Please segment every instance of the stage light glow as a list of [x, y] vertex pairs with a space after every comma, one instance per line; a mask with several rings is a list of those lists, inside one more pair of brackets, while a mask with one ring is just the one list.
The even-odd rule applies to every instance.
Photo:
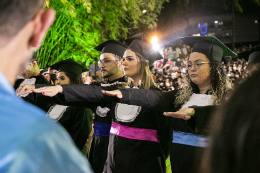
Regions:
[[158, 38], [155, 36], [153, 36], [151, 42], [153, 43], [151, 44], [156, 44], [158, 42]]
[[218, 21], [213, 22], [216, 24], [218, 24]]
[[160, 48], [159, 44], [155, 43], [154, 45], [153, 43], [153, 49], [157, 51], [161, 50], [160, 49]]

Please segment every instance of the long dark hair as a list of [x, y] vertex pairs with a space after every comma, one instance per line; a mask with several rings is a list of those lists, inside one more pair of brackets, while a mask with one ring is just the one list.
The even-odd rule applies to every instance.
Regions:
[[[225, 70], [221, 64], [212, 57], [206, 57], [209, 59], [210, 65], [209, 63], [210, 69], [210, 75], [211, 87], [210, 92], [213, 96], [212, 104], [215, 105], [221, 104], [220, 103], [224, 94], [231, 88], [231, 84], [229, 79], [226, 74]], [[176, 106], [184, 103], [189, 100], [190, 96], [194, 93], [198, 93], [199, 89], [197, 85], [191, 81], [191, 80], [188, 74], [188, 69], [186, 69], [186, 75], [184, 79], [185, 83], [183, 87], [178, 91], [175, 104]]]
[[211, 140], [209, 146], [205, 151], [202, 158], [201, 168], [199, 172], [204, 173], [245, 173], [255, 173], [260, 172], [260, 134], [259, 136], [260, 128], [260, 72], [258, 72], [249, 78], [239, 86], [227, 103], [222, 105], [220, 110], [214, 114], [211, 124], [212, 129], [210, 131]]
[[83, 84], [82, 75], [81, 74], [77, 74], [69, 72], [64, 72], [66, 76], [70, 79], [70, 84]]

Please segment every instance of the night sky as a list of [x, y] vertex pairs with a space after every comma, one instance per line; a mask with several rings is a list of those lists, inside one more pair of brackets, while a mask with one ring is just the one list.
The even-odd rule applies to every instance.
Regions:
[[[191, 0], [191, 4], [186, 5], [181, 2], [179, 4], [177, 0], [170, 0], [169, 4], [166, 2], [158, 18], [158, 26], [156, 30], [144, 32], [150, 37], [153, 35], [157, 35], [159, 39], [162, 43], [167, 44], [167, 42], [171, 42], [178, 39], [178, 33], [185, 30], [189, 16], [196, 17], [202, 16], [206, 16], [222, 14], [231, 14], [231, 5], [226, 6], [229, 8], [225, 9], [224, 10], [224, 6], [220, 0], [204, 0], [204, 2], [197, 3], [199, 0]], [[243, 9], [243, 14], [254, 13], [259, 13], [259, 7], [250, 0], [244, 0], [240, 2]]]

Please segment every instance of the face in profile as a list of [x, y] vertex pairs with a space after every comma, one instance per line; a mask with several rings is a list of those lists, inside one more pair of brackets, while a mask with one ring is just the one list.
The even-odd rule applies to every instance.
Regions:
[[138, 59], [136, 55], [132, 50], [128, 49], [127, 49], [124, 54], [122, 63], [124, 72], [124, 75], [129, 77], [133, 77], [137, 75], [138, 73]]
[[101, 76], [104, 78], [108, 78], [115, 75], [119, 73], [120, 69], [120, 68], [117, 63], [118, 63], [116, 58], [114, 54], [110, 53], [104, 53], [100, 55], [99, 68], [100, 66]]
[[209, 59], [204, 54], [196, 52], [194, 52], [190, 54], [190, 57], [187, 63], [188, 65], [188, 74], [192, 82], [196, 84], [197, 85], [205, 85], [210, 84], [210, 72]]
[[44, 76], [46, 80], [50, 82], [50, 78], [51, 80], [50, 75], [49, 73], [44, 73], [43, 76]]
[[31, 62], [27, 64], [24, 70], [21, 74], [25, 79], [29, 79], [29, 78], [33, 77], [36, 72], [36, 71], [35, 67], [37, 62], [33, 61], [35, 62]]
[[56, 82], [57, 85], [61, 85], [70, 84], [70, 80], [66, 75], [64, 72], [59, 72], [58, 74], [58, 78]]

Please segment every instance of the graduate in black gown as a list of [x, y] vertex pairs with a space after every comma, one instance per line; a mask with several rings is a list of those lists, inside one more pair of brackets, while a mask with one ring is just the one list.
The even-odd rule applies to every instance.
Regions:
[[[48, 116], [62, 125], [70, 135], [79, 150], [83, 149], [90, 133], [92, 129], [92, 124], [93, 118], [92, 111], [83, 107], [63, 105], [57, 97], [47, 97], [41, 94], [34, 95], [34, 99], [33, 99], [36, 103], [40, 103], [45, 104], [53, 103], [54, 105], [50, 107], [47, 113], [47, 117]], [[49, 68], [54, 69], [59, 71], [58, 76], [56, 84], [58, 85], [75, 84], [83, 84], [81, 74], [88, 70], [88, 69], [72, 60], [68, 59], [69, 60], [64, 60], [56, 63]], [[35, 85], [26, 85], [20, 89], [19, 93], [22, 95], [25, 89], [29, 91], [35, 88], [44, 87], [49, 85], [41, 84], [37, 84]]]
[[[108, 90], [112, 90], [122, 88], [127, 82], [127, 77], [124, 76], [120, 62], [122, 58], [126, 48], [123, 44], [114, 40], [109, 40], [99, 45], [95, 49], [101, 52], [100, 57], [99, 64], [101, 75], [106, 81], [98, 84], [97, 83], [93, 84], [97, 86], [101, 86]], [[94, 132], [88, 157], [90, 163], [95, 173], [102, 173], [106, 161], [108, 148], [110, 130], [112, 121], [112, 115], [111, 108], [107, 107], [98, 106], [94, 106], [95, 117]]]
[[[17, 79], [14, 85], [14, 88], [15, 90], [22, 86], [26, 84], [49, 84], [49, 83], [41, 73], [39, 68], [36, 54], [35, 52], [31, 59], [27, 64], [24, 71], [22, 71], [20, 75], [23, 76], [24, 79]], [[48, 111], [49, 107], [50, 109], [51, 104], [41, 103], [36, 103], [34, 100], [33, 94], [27, 93], [29, 94], [19, 95], [19, 97], [20, 97], [24, 100], [31, 103], [44, 110], [44, 111]]]
[[[130, 173], [134, 172], [138, 173], [155, 172], [153, 173], [165, 172], [165, 162], [171, 141], [171, 129], [170, 125], [167, 125], [167, 117], [163, 116], [161, 111], [157, 111], [139, 106], [123, 104], [118, 103], [113, 97], [109, 97], [102, 94], [100, 87], [94, 86], [65, 85], [33, 90], [36, 92], [46, 92], [46, 95], [51, 96], [61, 93], [65, 94], [58, 96], [66, 102], [82, 104], [87, 104], [110, 105], [113, 113], [113, 121], [110, 133], [109, 142], [108, 155], [104, 172], [111, 173], [115, 173], [119, 172]], [[151, 46], [138, 39], [135, 39], [126, 50], [122, 64], [123, 64], [125, 75], [132, 78], [131, 84], [128, 87], [137, 89], [141, 88], [161, 91], [155, 87], [151, 74], [149, 70], [148, 59], [161, 59], [161, 55], [157, 52], [151, 52]]]
[[168, 92], [159, 92], [151, 90], [137, 90], [127, 89], [119, 91], [105, 92], [107, 95], [119, 97], [121, 103], [137, 105], [157, 110], [163, 110], [166, 116], [172, 116], [173, 137], [170, 157], [172, 172], [175, 173], [189, 173], [196, 172], [200, 158], [194, 156], [202, 149], [207, 146], [207, 137], [203, 135], [203, 131], [208, 123], [211, 113], [216, 105], [219, 105], [224, 95], [231, 87], [231, 85], [225, 72], [220, 63], [222, 56], [234, 56], [235, 54], [231, 51], [222, 43], [214, 37], [185, 37], [181, 40], [189, 46], [193, 47], [193, 51], [190, 55], [187, 63], [186, 82], [185, 84], [181, 89]]

